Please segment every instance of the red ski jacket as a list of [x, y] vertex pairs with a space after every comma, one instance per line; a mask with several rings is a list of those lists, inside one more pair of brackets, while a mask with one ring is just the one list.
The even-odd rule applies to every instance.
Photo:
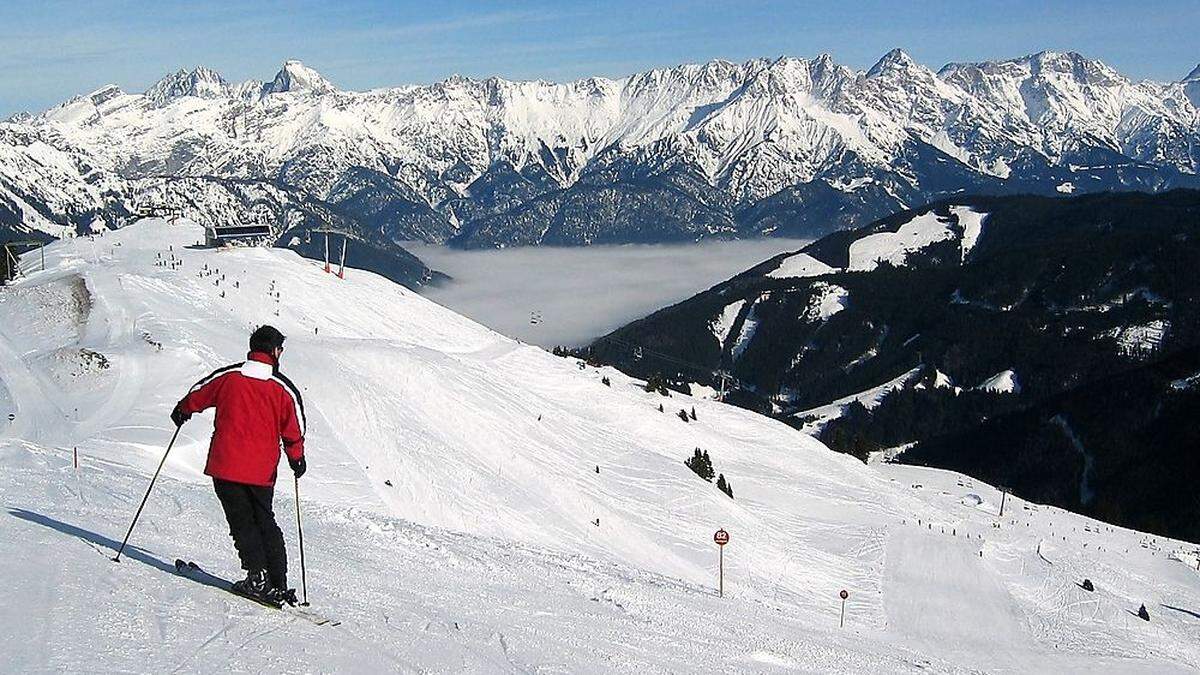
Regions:
[[269, 353], [250, 352], [247, 361], [218, 369], [198, 382], [178, 404], [179, 409], [190, 415], [213, 407], [217, 409], [205, 472], [208, 476], [239, 483], [262, 486], [274, 486], [280, 455], [280, 443], [290, 460], [298, 460], [304, 453], [305, 416], [301, 396], [297, 388], [278, 371], [276, 361]]

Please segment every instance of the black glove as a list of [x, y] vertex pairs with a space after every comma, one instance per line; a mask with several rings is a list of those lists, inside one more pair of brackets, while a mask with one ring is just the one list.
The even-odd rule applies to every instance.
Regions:
[[297, 479], [303, 476], [306, 471], [306, 461], [303, 455], [299, 459], [293, 460], [289, 458], [288, 461], [289, 465], [293, 471], [295, 476]]
[[190, 419], [192, 413], [186, 413], [177, 405], [173, 410], [170, 416], [172, 421], [178, 428]]

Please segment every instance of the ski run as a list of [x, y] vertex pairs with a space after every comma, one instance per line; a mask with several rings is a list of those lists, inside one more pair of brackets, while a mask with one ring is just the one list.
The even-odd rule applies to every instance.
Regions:
[[[375, 275], [350, 269], [344, 281], [284, 249], [201, 250], [202, 228], [187, 221], [144, 220], [118, 231], [50, 244], [44, 271], [28, 256], [25, 277], [0, 291], [0, 638], [0, 664], [6, 672], [973, 672], [1194, 672], [1200, 668], [1200, 575], [1197, 545], [1129, 531], [1008, 496], [1001, 518], [999, 490], [955, 473], [895, 465], [865, 466], [776, 421], [719, 402], [644, 392], [639, 381], [503, 337]], [[120, 564], [111, 560], [173, 430], [167, 413], [192, 383], [215, 368], [242, 358], [250, 329], [266, 322], [289, 335], [283, 368], [302, 390], [308, 414], [308, 473], [299, 481], [311, 609], [342, 621], [334, 628], [260, 606], [176, 573], [174, 560], [194, 560], [223, 580], [241, 576], [223, 516], [203, 469], [212, 413], [200, 414], [183, 427]], [[287, 537], [293, 582], [299, 586], [294, 493], [284, 465], [274, 507]], [[683, 466], [698, 447], [737, 490], [733, 500]], [[724, 553], [724, 597], [718, 597], [717, 528], [731, 534]], [[850, 593], [839, 628], [842, 589]], [[1151, 621], [1135, 616], [1144, 603]]]

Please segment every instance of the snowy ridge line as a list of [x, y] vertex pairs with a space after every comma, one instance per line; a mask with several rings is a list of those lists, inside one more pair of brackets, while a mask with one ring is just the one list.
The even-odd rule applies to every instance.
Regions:
[[[928, 201], [943, 192], [1003, 189], [1011, 183], [1053, 195], [1066, 183], [1079, 192], [1124, 188], [1164, 189], [1198, 184], [1196, 82], [1134, 82], [1101, 62], [1073, 52], [1044, 52], [1001, 61], [948, 64], [936, 72], [894, 49], [865, 72], [839, 65], [829, 56], [708, 62], [656, 69], [617, 79], [590, 77], [563, 84], [454, 77], [433, 84], [345, 92], [299, 61], [286, 61], [272, 80], [232, 84], [207, 67], [170, 74], [141, 94], [128, 94], [112, 84], [40, 113], [0, 123], [0, 171], [26, 226], [66, 232], [89, 227], [93, 217], [112, 227], [121, 214], [142, 213], [132, 191], [162, 185], [161, 176], [279, 181], [324, 201], [364, 194], [412, 206], [427, 216], [405, 224], [410, 233], [438, 243], [462, 234], [471, 222], [500, 228], [486, 246], [547, 237], [548, 222], [512, 223], [497, 218], [507, 199], [533, 204], [517, 192], [504, 192], [498, 202], [472, 199], [472, 190], [516, 179], [538, 196], [576, 185], [591, 174], [613, 186], [612, 173], [630, 165], [653, 174], [678, 165], [680, 158], [717, 194], [740, 205], [756, 204], [796, 186], [846, 195], [886, 201], [894, 208]], [[744, 227], [756, 233], [775, 232], [779, 217], [734, 225], [731, 212], [700, 208], [687, 231], [701, 236]], [[1115, 175], [1131, 164], [1155, 170], [1146, 180]], [[947, 179], [955, 183], [952, 189], [925, 188]], [[1025, 157], [1045, 166], [1027, 169]]]

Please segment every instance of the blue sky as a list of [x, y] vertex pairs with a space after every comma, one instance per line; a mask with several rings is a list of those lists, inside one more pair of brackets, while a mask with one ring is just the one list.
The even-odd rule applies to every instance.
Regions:
[[897, 45], [934, 69], [951, 60], [970, 61], [1017, 56], [1045, 49], [1074, 50], [1103, 60], [1134, 78], [1179, 79], [1200, 61], [1200, 2], [1037, 2], [1033, 0], [892, 2], [772, 2], [749, 0], [722, 2], [647, 0], [608, 2], [509, 2], [421, 3], [354, 0], [311, 2], [235, 2], [0, 0], [0, 117], [19, 110], [39, 110], [111, 82], [129, 91], [141, 91], [169, 71], [196, 65], [212, 66], [230, 80], [270, 79], [285, 59], [298, 57], [346, 90], [436, 81], [452, 74], [562, 80], [588, 75], [618, 76], [650, 67], [718, 58], [737, 60], [782, 54], [805, 57], [828, 51], [841, 63], [864, 69]]

